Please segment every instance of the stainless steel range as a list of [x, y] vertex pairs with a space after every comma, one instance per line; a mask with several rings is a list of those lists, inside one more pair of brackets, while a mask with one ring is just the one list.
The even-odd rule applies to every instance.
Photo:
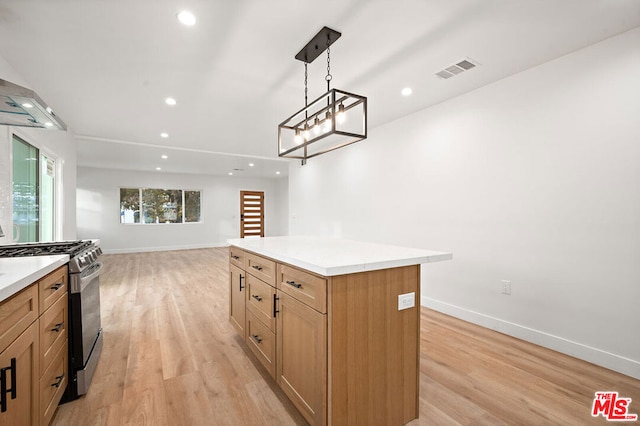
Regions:
[[70, 256], [69, 267], [69, 322], [68, 326], [69, 334], [69, 370], [70, 378], [68, 387], [62, 401], [66, 402], [76, 399], [87, 392], [101, 353], [103, 344], [103, 335], [101, 325], [100, 306], [99, 278], [103, 265], [98, 259], [102, 252], [96, 241], [90, 240], [79, 240], [47, 243], [33, 243], [17, 244], [0, 246], [0, 257], [16, 257], [61, 254], [66, 254]]

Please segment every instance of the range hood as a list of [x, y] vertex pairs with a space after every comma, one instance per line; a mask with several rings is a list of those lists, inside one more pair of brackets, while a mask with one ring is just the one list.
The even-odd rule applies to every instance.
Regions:
[[66, 130], [66, 126], [64, 122], [54, 114], [52, 109], [32, 90], [18, 85], [2, 79], [0, 79], [0, 125], [16, 126]]

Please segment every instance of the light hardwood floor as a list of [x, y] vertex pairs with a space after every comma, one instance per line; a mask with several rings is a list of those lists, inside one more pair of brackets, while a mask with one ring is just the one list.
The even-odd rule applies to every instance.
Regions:
[[[101, 258], [106, 267], [101, 279], [102, 324], [105, 332], [105, 345], [90, 391], [84, 398], [59, 406], [52, 425], [80, 425], [305, 425], [304, 420], [246, 348], [228, 322], [228, 265], [227, 248], [107, 255]], [[410, 425], [579, 425], [608, 423], [603, 419], [589, 416], [595, 391], [618, 391], [622, 397], [632, 398], [631, 412], [640, 414], [640, 381], [468, 323], [422, 308], [421, 340], [420, 417]]]

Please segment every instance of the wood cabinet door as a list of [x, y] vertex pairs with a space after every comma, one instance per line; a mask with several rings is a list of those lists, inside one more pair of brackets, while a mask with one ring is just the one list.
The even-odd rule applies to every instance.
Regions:
[[6, 405], [4, 412], [0, 412], [0, 425], [23, 426], [35, 425], [39, 424], [38, 402], [39, 357], [38, 352], [38, 321], [36, 321], [0, 354], [0, 369], [3, 369], [6, 388], [15, 390], [15, 400], [9, 391], [4, 397]]
[[278, 291], [277, 338], [277, 382], [311, 425], [322, 425], [326, 422], [327, 356], [327, 327], [326, 316], [300, 302], [283, 292]]
[[234, 265], [229, 265], [230, 298], [229, 313], [229, 318], [231, 323], [244, 340], [245, 337], [245, 321], [246, 291], [245, 272]]

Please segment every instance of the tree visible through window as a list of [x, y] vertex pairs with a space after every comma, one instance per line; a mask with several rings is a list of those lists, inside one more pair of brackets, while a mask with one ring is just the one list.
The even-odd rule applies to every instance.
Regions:
[[134, 189], [130, 188], [120, 188], [120, 223], [140, 223], [140, 190], [137, 188]]
[[133, 188], [120, 188], [120, 223], [140, 223], [144, 224], [163, 223], [188, 223], [201, 221], [201, 192], [173, 189]]
[[182, 223], [182, 190], [142, 189], [142, 207], [144, 223]]
[[200, 191], [185, 191], [185, 222], [200, 222], [201, 207], [200, 200]]

